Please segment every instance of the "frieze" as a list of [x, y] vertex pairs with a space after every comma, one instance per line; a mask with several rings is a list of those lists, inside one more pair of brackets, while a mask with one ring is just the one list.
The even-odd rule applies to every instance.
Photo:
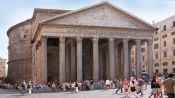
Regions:
[[98, 30], [90, 30], [86, 29], [88, 30], [84, 29], [68, 29], [66, 32], [70, 34], [70, 33], [73, 34], [82, 35], [82, 33], [85, 37], [86, 36], [90, 35], [89, 36], [91, 35], [101, 37], [103, 37], [107, 35], [114, 36], [122, 36], [120, 37], [134, 36], [137, 34], [133, 32], [118, 32], [110, 30], [102, 30], [104, 31]]
[[152, 35], [150, 35], [151, 33], [149, 35], [149, 31], [146, 35], [146, 32], [136, 32], [130, 31], [132, 32], [126, 31], [127, 32], [123, 31], [110, 30], [100, 29], [92, 29], [76, 28], [71, 29], [69, 28], [61, 28], [63, 29], [52, 30], [54, 29], [50, 30], [46, 30], [42, 31], [42, 36], [59, 37], [59, 36], [70, 37], [92, 37], [107, 38], [136, 38], [140, 39], [137, 37], [143, 37], [147, 39], [148, 37], [148, 39], [151, 38]]

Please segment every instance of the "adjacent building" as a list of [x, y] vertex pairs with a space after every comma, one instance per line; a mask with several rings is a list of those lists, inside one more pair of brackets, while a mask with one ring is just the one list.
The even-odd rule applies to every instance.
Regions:
[[6, 59], [4, 59], [0, 58], [0, 78], [3, 78], [7, 77], [7, 63]]
[[156, 31], [153, 36], [154, 36], [153, 42], [154, 46], [154, 51], [153, 55], [154, 61], [154, 72], [157, 73], [165, 74], [167, 73], [174, 72], [175, 74], [175, 15], [171, 17], [162, 21], [155, 23], [154, 26], [156, 27]]
[[[175, 73], [175, 15], [173, 16], [168, 18], [162, 21], [155, 23], [151, 24], [155, 27], [155, 31], [153, 35], [153, 53], [154, 65], [153, 63], [154, 69], [154, 74], [163, 74], [167, 75], [167, 73]], [[142, 73], [145, 74], [149, 74], [147, 73], [148, 67], [148, 58], [146, 54], [149, 54], [148, 50], [147, 52], [148, 44], [146, 43], [142, 43], [141, 47], [142, 57], [141, 55], [142, 63], [141, 61], [142, 69]], [[134, 74], [136, 73], [135, 66], [136, 68], [135, 46], [133, 46], [131, 50], [131, 58], [132, 74], [136, 75]]]
[[148, 48], [144, 50], [149, 52], [149, 54], [143, 54], [147, 56], [147, 72], [151, 77], [153, 73], [153, 48], [152, 41], [154, 29], [150, 24], [139, 18], [108, 2], [103, 2], [76, 10], [66, 10], [44, 9], [35, 9], [32, 18], [13, 26], [8, 30], [7, 34], [9, 38], [9, 59], [8, 66], [9, 64], [8, 76], [9, 80], [13, 81], [30, 80], [37, 83], [47, 83], [48, 81], [52, 81], [57, 80], [61, 83], [67, 81], [78, 81], [89, 80], [93, 79], [95, 81], [102, 79], [128, 78], [132, 75], [131, 64], [131, 55], [130, 55], [132, 47], [136, 48], [135, 55], [136, 67], [134, 67], [135, 73], [138, 77], [142, 75], [142, 64], [141, 66], [142, 58], [142, 46], [141, 48], [142, 43], [148, 44]]

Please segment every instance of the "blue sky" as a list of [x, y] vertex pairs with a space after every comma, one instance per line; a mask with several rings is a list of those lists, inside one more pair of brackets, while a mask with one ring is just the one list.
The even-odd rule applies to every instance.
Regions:
[[[105, 0], [0, 0], [0, 57], [8, 59], [8, 48], [7, 50], [8, 44], [8, 38], [6, 33], [9, 28], [14, 25], [18, 23], [27, 19], [31, 18], [33, 13], [34, 8], [40, 8], [59, 9], [66, 9], [73, 10], [84, 7], [90, 5], [98, 3]], [[173, 15], [175, 15], [175, 0], [106, 0], [123, 9], [141, 18], [150, 23], [154, 20], [155, 22], [160, 21]]]

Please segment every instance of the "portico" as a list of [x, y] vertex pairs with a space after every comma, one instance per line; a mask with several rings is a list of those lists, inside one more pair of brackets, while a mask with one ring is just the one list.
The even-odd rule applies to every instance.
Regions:
[[[33, 37], [33, 56], [38, 58], [33, 59], [34, 64], [42, 71], [32, 73], [38, 75], [33, 79], [38, 79], [37, 81], [44, 83], [55, 80], [59, 80], [60, 83], [67, 81], [76, 81], [91, 80], [97, 81], [101, 79], [107, 79], [124, 78], [129, 79], [131, 67], [130, 62], [130, 47], [135, 44], [136, 48], [136, 76], [142, 76], [141, 57], [141, 46], [142, 42], [147, 42], [149, 46], [148, 51], [152, 54], [152, 34], [154, 29], [148, 24], [140, 20], [126, 12], [118, 8], [107, 2], [102, 3], [86, 8], [75, 11], [49, 19], [39, 25]], [[152, 67], [152, 55], [148, 54], [148, 72], [150, 76], [153, 74]], [[39, 55], [34, 51], [39, 51], [40, 55]], [[42, 63], [36, 63], [40, 61]]]

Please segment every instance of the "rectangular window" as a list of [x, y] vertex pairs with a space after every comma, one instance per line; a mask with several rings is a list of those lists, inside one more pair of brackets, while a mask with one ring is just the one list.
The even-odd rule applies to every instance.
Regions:
[[173, 27], [175, 27], [175, 21], [173, 21]]
[[171, 32], [171, 35], [175, 35], [175, 32]]
[[154, 44], [154, 49], [158, 49], [158, 43], [156, 44]]
[[173, 38], [173, 44], [175, 44], [175, 38]]
[[145, 52], [145, 48], [142, 48], [141, 51], [144, 52]]
[[167, 57], [167, 53], [168, 52], [164, 51], [164, 57]]
[[159, 63], [155, 63], [155, 67], [158, 67], [159, 65]]
[[157, 34], [159, 29], [160, 28], [156, 28], [155, 30], [155, 34]]
[[175, 68], [173, 68], [173, 73], [175, 73]]
[[26, 38], [26, 35], [23, 35], [23, 38]]
[[172, 65], [175, 65], [175, 61], [172, 61]]
[[154, 41], [156, 41], [160, 38], [154, 38]]
[[158, 59], [158, 53], [155, 53], [155, 59]]
[[166, 38], [167, 36], [167, 34], [163, 35], [162, 34], [162, 38]]
[[155, 73], [159, 73], [159, 70], [157, 69], [156, 68]]
[[163, 72], [166, 73], [168, 72], [168, 69], [163, 69]]
[[167, 66], [168, 64], [168, 62], [163, 62], [163, 66]]
[[166, 29], [166, 25], [163, 26], [163, 31], [167, 30]]
[[164, 47], [166, 47], [166, 41], [164, 41], [163, 45], [164, 43]]

